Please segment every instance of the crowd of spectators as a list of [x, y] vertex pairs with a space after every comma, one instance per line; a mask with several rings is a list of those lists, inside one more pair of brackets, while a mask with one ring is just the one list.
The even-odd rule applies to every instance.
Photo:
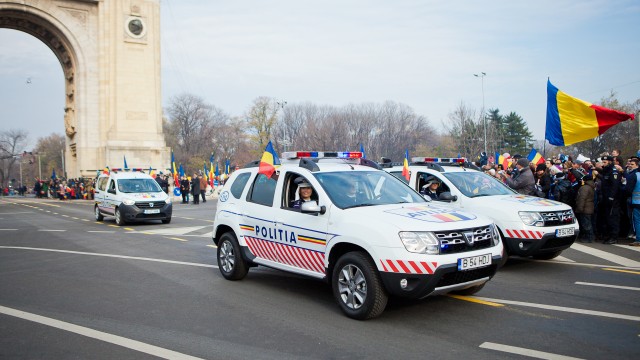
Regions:
[[616, 244], [620, 238], [636, 239], [629, 245], [640, 246], [640, 234], [635, 229], [640, 227], [640, 183], [638, 179], [638, 167], [640, 159], [637, 155], [623, 158], [618, 149], [602, 154], [594, 160], [580, 155], [576, 158], [564, 155], [554, 156], [542, 163], [536, 165], [519, 155], [515, 155], [509, 159], [506, 167], [502, 164], [488, 163], [482, 167], [485, 172], [497, 178], [521, 194], [530, 195], [562, 202], [572, 207], [580, 225], [580, 242], [601, 241], [605, 244]]

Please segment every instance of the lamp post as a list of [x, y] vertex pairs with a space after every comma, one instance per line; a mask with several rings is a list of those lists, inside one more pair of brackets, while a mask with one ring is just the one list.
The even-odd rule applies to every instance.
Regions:
[[481, 72], [480, 74], [474, 74], [475, 77], [477, 77], [481, 78], [482, 94], [482, 113], [484, 129], [484, 147], [485, 155], [487, 152], [487, 129], [486, 124], [485, 107], [485, 103], [484, 88], [483, 81], [486, 74], [485, 72]]
[[278, 101], [276, 102], [277, 106], [281, 108], [283, 112], [283, 137], [282, 141], [284, 149], [284, 153], [285, 151], [286, 153], [289, 142], [287, 135], [287, 128], [285, 123], [284, 125], [284, 107], [287, 103], [287, 101], [282, 100], [284, 101]]

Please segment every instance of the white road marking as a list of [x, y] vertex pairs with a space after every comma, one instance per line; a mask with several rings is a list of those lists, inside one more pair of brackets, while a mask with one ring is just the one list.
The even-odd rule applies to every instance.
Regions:
[[83, 252], [64, 250], [41, 248], [24, 247], [10, 246], [0, 246], [0, 249], [9, 249], [28, 250], [41, 251], [56, 252], [74, 254], [95, 256], [128, 259], [137, 260], [166, 263], [192, 266], [214, 268], [218, 268], [218, 265], [212, 265], [197, 263], [177, 261], [151, 258], [138, 257], [119, 255], [99, 253], [95, 253]]
[[613, 318], [640, 322], [640, 316], [635, 316], [620, 314], [581, 309], [549, 305], [514, 301], [481, 297], [474, 297], [481, 300], [505, 304], [514, 305], [537, 308], [548, 310], [558, 311], [581, 314]]
[[557, 256], [554, 260], [556, 261], [563, 262], [576, 262], [573, 260], [571, 260], [565, 257], [561, 256]]
[[596, 249], [583, 245], [574, 243], [571, 247], [572, 249], [586, 253], [603, 259], [620, 265], [631, 267], [640, 267], [640, 262], [636, 261], [600, 250]]
[[102, 230], [100, 231], [88, 231], [86, 232], [93, 233], [114, 233], [115, 231]]
[[557, 360], [580, 360], [580, 358], [571, 357], [567, 356], [544, 352], [518, 347], [488, 342], [484, 343], [480, 345], [480, 349], [481, 348], [516, 354], [536, 358], [542, 359]]
[[19, 229], [0, 229], [0, 231], [16, 231]]
[[593, 286], [600, 287], [613, 288], [618, 289], [631, 290], [640, 291], [640, 288], [634, 287], [623, 286], [604, 284], [595, 283], [581, 282], [575, 282], [575, 284], [580, 285]]
[[43, 316], [11, 308], [0, 306], [0, 313], [45, 325], [109, 343], [162, 358], [167, 359], [201, 359], [192, 356], [167, 349], [123, 337], [85, 327]]
[[164, 228], [152, 230], [147, 230], [148, 232], [159, 235], [183, 235], [191, 232], [200, 230], [204, 228], [211, 227], [207, 225], [207, 226], [185, 227], [168, 228]]
[[640, 270], [640, 268], [629, 267], [625, 266], [621, 266], [603, 265], [587, 263], [569, 262], [555, 261], [555, 259], [549, 260], [529, 260], [525, 258], [521, 259], [518, 260], [521, 260], [539, 262], [545, 262], [558, 264], [565, 265], [572, 265], [589, 267], [600, 268], [611, 268], [629, 270], [629, 269], [634, 270]]
[[43, 232], [64, 232], [68, 230], [62, 230], [46, 229], [39, 229], [36, 231]]
[[0, 215], [7, 215], [24, 214], [30, 214], [35, 212], [32, 211], [26, 211], [22, 212], [14, 212], [4, 213], [0, 213]]
[[636, 251], [640, 252], [640, 246], [631, 246], [627, 244], [625, 245], [617, 244], [613, 246], [616, 246], [622, 248]]

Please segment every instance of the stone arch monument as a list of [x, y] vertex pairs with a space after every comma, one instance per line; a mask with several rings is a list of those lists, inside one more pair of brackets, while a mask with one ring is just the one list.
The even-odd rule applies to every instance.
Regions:
[[65, 166], [68, 177], [95, 176], [97, 171], [105, 167], [122, 168], [124, 156], [130, 168], [152, 168], [164, 170], [169, 167], [169, 152], [164, 139], [162, 124], [160, 51], [160, 0], [0, 0], [0, 28], [10, 28], [30, 34], [45, 43], [59, 60], [64, 73], [65, 89], [65, 103], [60, 105], [64, 112], [64, 121], [66, 141]]

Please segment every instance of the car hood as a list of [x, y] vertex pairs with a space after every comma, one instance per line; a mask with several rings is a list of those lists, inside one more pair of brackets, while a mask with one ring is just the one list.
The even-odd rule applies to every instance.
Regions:
[[125, 193], [122, 195], [126, 198], [131, 199], [137, 201], [162, 201], [167, 199], [167, 195], [163, 192], [160, 192], [156, 193]]
[[345, 210], [344, 218], [351, 219], [366, 219], [367, 226], [376, 226], [395, 227], [401, 231], [442, 231], [459, 229], [482, 226], [486, 226], [494, 222], [485, 216], [472, 214], [464, 211], [430, 204], [420, 203], [407, 203], [405, 204], [393, 204], [377, 206], [352, 208]]
[[492, 208], [497, 209], [514, 208], [519, 211], [549, 211], [570, 210], [569, 206], [563, 203], [557, 201], [531, 196], [515, 194], [513, 195], [498, 195], [486, 197], [482, 197], [470, 198], [474, 208]]

